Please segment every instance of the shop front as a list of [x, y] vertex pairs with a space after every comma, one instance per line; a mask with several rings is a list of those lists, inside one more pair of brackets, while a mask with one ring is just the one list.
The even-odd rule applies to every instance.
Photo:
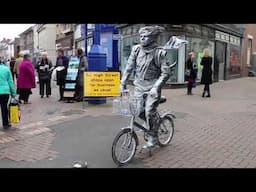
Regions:
[[[126, 68], [127, 62], [131, 52], [132, 46], [139, 44], [139, 36], [138, 32], [140, 28], [144, 26], [143, 24], [139, 24], [130, 26], [120, 29], [122, 37], [120, 44], [121, 62], [120, 70], [122, 71]], [[185, 58], [184, 59], [185, 50], [185, 46], [179, 50], [167, 50], [167, 60], [171, 63], [172, 63], [177, 60], [177, 65], [172, 69], [170, 78], [167, 83], [176, 83], [184, 81], [183, 75], [184, 71], [183, 67]], [[159, 45], [164, 45], [169, 39], [169, 38], [174, 34], [169, 31], [165, 31], [162, 35], [161, 34], [158, 40]], [[130, 78], [130, 79], [134, 79], [134, 74], [132, 74]], [[180, 38], [185, 38], [185, 36], [181, 36]]]
[[236, 36], [226, 33], [220, 31], [216, 31], [215, 34], [215, 47], [214, 66], [214, 70], [213, 77], [214, 81], [218, 81], [225, 80], [237, 77], [240, 77], [241, 69], [241, 42], [240, 37]]
[[[170, 37], [174, 35], [180, 38], [189, 41], [187, 45], [182, 47], [178, 50], [167, 50], [167, 58], [170, 63], [176, 60], [177, 64], [171, 72], [171, 76], [167, 83], [172, 84], [181, 84], [185, 83], [184, 73], [185, 71], [185, 64], [188, 57], [189, 52], [193, 51], [196, 56], [196, 62], [198, 70], [197, 80], [200, 81], [202, 72], [201, 60], [203, 56], [203, 50], [207, 47], [210, 51], [211, 55], [213, 59], [213, 63], [212, 67], [213, 71], [213, 77], [214, 81], [224, 80], [240, 73], [241, 55], [241, 51], [240, 38], [236, 36], [231, 33], [224, 33], [215, 29], [214, 26], [191, 24], [175, 25], [167, 24], [163, 26], [167, 29], [160, 37], [158, 41], [160, 45], [164, 45], [168, 41]], [[131, 52], [132, 46], [139, 44], [139, 36], [138, 32], [141, 27], [146, 26], [143, 24], [136, 24], [134, 25], [121, 26], [120, 30], [122, 37], [120, 46], [121, 60], [121, 66], [120, 70], [123, 71], [126, 67], [129, 56]]]

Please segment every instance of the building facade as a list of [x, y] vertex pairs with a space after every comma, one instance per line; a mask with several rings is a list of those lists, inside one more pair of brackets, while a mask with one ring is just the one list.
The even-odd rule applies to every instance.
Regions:
[[[177, 64], [172, 71], [172, 75], [168, 81], [170, 83], [184, 83], [185, 81], [184, 77], [185, 67], [185, 63], [188, 57], [188, 52], [194, 51], [196, 55], [196, 60], [198, 67], [198, 81], [201, 77], [202, 67], [200, 64], [204, 49], [208, 48], [211, 52], [214, 61], [213, 64], [213, 77], [214, 81], [226, 80], [241, 75], [241, 52], [243, 32], [237, 27], [233, 25], [209, 24], [178, 24], [174, 25], [168, 24], [160, 24], [166, 29], [164, 33], [160, 35], [158, 40], [160, 45], [164, 45], [173, 35], [178, 36], [183, 39], [187, 39], [189, 43], [178, 50], [168, 50], [167, 53], [168, 60], [172, 62], [177, 59]], [[138, 32], [141, 27], [145, 26], [145, 24], [136, 24], [132, 25], [124, 24], [123, 25], [119, 25], [120, 33], [122, 37], [120, 46], [121, 60], [121, 71], [125, 68], [132, 46], [139, 43], [139, 37]]]
[[27, 29], [27, 30], [23, 32], [19, 35], [20, 39], [20, 51], [28, 53], [32, 55], [33, 57], [34, 53], [34, 28], [33, 26]]
[[10, 40], [8, 43], [8, 59], [10, 59], [10, 58], [15, 56], [14, 49], [14, 40]]
[[67, 56], [70, 56], [74, 54], [74, 48], [75, 50], [74, 41], [74, 31], [75, 25], [73, 24], [56, 24], [56, 49], [62, 48]]
[[16, 57], [17, 58], [19, 53], [21, 49], [20, 48], [20, 38], [15, 38], [14, 41], [14, 57]]
[[74, 41], [75, 49], [80, 48], [85, 48], [85, 37], [83, 33], [83, 26], [82, 24], [78, 24], [75, 26], [74, 37]]
[[35, 65], [39, 59], [39, 54], [40, 56], [39, 50], [39, 46], [38, 46], [39, 44], [38, 39], [39, 41], [38, 37], [38, 34], [37, 29], [39, 28], [40, 24], [37, 24], [33, 26], [33, 30], [34, 44], [34, 51], [33, 60], [33, 64]]
[[[86, 28], [85, 30], [86, 25], [84, 24], [77, 24], [75, 27], [74, 37], [75, 41], [74, 43], [75, 45], [75, 49], [79, 48], [83, 48], [85, 51], [85, 36]], [[94, 24], [87, 24], [87, 37], [86, 35], [87, 41], [87, 53], [89, 52], [93, 44], [93, 36]]]
[[4, 38], [0, 43], [0, 54], [1, 58], [3, 58], [5, 60], [10, 59], [13, 55], [14, 57], [14, 42], [10, 39], [8, 39]]
[[56, 24], [41, 24], [37, 25], [37, 36], [38, 38], [37, 49], [39, 53], [39, 55], [42, 51], [46, 51], [48, 54], [49, 59], [54, 63], [56, 62]]
[[245, 28], [243, 40], [242, 53], [242, 76], [248, 76], [249, 69], [250, 70], [256, 71], [256, 25], [254, 24], [245, 24], [244, 28]]

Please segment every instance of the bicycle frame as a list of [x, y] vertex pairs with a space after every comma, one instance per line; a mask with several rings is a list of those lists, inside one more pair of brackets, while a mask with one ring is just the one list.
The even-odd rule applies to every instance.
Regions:
[[130, 126], [131, 132], [134, 132], [134, 126], [142, 130], [146, 133], [152, 136], [154, 136], [154, 135], [151, 130], [150, 130], [146, 128], [136, 121], [135, 122], [136, 117], [134, 114], [131, 118], [130, 122]]
[[[134, 126], [142, 130], [146, 133], [152, 136], [154, 136], [154, 135], [151, 130], [150, 130], [146, 128], [136, 121], [135, 122], [136, 116], [137, 115], [132, 115], [131, 118], [130, 122], [130, 126], [131, 132], [134, 132]], [[173, 116], [173, 114], [169, 112], [166, 112], [163, 114], [161, 116], [157, 110], [157, 115], [160, 120], [161, 118], [166, 115], [170, 115], [172, 119], [173, 118], [176, 118], [174, 114]], [[160, 121], [159, 121], [158, 125], [155, 127], [158, 127], [160, 123]], [[129, 94], [129, 90], [128, 92], [125, 92]], [[131, 103], [130, 105], [130, 110], [131, 108]], [[149, 93], [144, 94], [146, 95]]]

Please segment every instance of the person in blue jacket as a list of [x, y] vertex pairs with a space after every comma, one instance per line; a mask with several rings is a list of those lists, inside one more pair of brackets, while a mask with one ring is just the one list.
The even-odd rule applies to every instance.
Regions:
[[10, 95], [13, 97], [17, 96], [16, 95], [16, 89], [13, 80], [11, 72], [9, 68], [2, 62], [0, 62], [0, 102], [1, 108], [2, 120], [3, 128], [6, 129], [10, 128], [11, 126], [10, 121], [9, 123], [8, 103]]

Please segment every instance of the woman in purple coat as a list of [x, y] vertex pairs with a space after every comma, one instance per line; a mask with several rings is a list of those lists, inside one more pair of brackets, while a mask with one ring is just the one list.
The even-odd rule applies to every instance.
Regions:
[[29, 54], [25, 54], [24, 56], [24, 60], [22, 62], [19, 67], [19, 77], [17, 81], [17, 87], [19, 88], [20, 92], [20, 96], [19, 100], [23, 100], [24, 102], [24, 104], [29, 104], [28, 99], [29, 99], [29, 95], [32, 94], [31, 89], [36, 87], [35, 78], [35, 70], [33, 65], [31, 61], [31, 57]]

